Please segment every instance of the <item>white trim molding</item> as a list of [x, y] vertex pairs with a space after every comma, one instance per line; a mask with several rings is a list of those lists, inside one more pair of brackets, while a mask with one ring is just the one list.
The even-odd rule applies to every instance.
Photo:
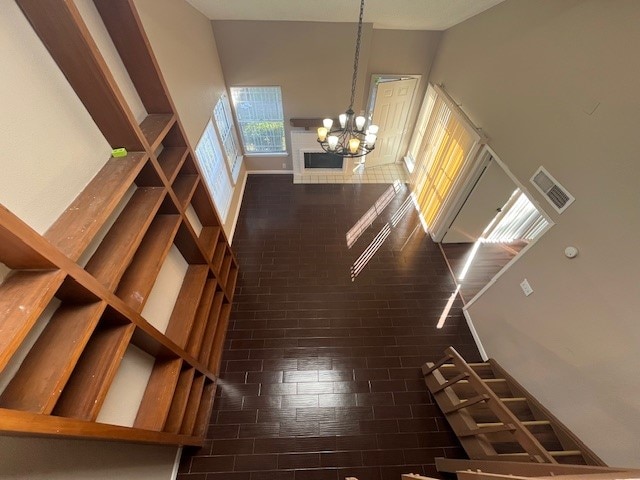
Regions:
[[463, 309], [463, 313], [467, 322], [467, 324], [483, 361], [487, 361], [489, 358], [485, 350], [478, 333], [473, 323], [470, 315], [467, 309], [467, 305]]
[[247, 174], [287, 174], [291, 175], [294, 173], [293, 170], [249, 170], [248, 169]]
[[240, 212], [242, 205], [246, 184], [249, 172], [246, 172], [242, 179], [242, 183], [240, 187], [241, 189], [239, 198], [234, 216], [234, 218], [231, 229], [228, 236], [229, 245], [233, 244], [232, 243], [236, 228], [239, 217]]

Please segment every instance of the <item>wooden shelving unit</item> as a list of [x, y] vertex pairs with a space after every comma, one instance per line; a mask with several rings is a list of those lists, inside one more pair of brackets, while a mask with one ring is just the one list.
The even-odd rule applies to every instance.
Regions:
[[[0, 205], [0, 261], [13, 270], [0, 286], [0, 372], [11, 366], [15, 372], [0, 396], [0, 433], [88, 438], [177, 445], [201, 445], [213, 402], [219, 366], [238, 272], [238, 267], [187, 139], [132, 0], [93, 0], [146, 109], [147, 117], [138, 124], [73, 2], [62, 0], [15, 0], [113, 148], [126, 147], [130, 153], [124, 158], [112, 158], [42, 236]], [[130, 344], [153, 357], [154, 364], [134, 422], [130, 427], [96, 422]], [[171, 247], [176, 247], [189, 265], [165, 332], [158, 331], [141, 314]], [[43, 322], [42, 331], [31, 345], [26, 343], [37, 322]], [[202, 227], [197, 235], [186, 211], [195, 212]], [[15, 357], [25, 349], [24, 359]]]

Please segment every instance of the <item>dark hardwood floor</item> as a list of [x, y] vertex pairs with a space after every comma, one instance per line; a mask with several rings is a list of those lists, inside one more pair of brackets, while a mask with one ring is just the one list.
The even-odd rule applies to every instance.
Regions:
[[[457, 298], [442, 330], [434, 328], [455, 286], [440, 250], [423, 232], [412, 207], [394, 228], [391, 218], [408, 196], [405, 186], [349, 250], [344, 236], [389, 186], [378, 184], [293, 184], [290, 175], [251, 175], [248, 181], [233, 246], [241, 268], [223, 360], [222, 369], [206, 445], [198, 451], [185, 451], [180, 468], [180, 480], [338, 480], [350, 475], [362, 480], [398, 480], [407, 471], [435, 476], [434, 457], [464, 457], [463, 451], [425, 387], [418, 368], [426, 361], [438, 360], [447, 346], [452, 345], [469, 361], [481, 360], [461, 311], [461, 300]], [[388, 237], [352, 282], [352, 266], [374, 239], [385, 236], [389, 224]]]

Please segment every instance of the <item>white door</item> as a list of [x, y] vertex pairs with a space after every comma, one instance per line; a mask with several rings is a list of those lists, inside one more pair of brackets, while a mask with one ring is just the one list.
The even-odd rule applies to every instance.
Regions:
[[372, 119], [372, 123], [379, 126], [378, 137], [374, 151], [366, 157], [366, 167], [370, 167], [394, 162], [398, 160], [400, 146], [405, 133], [407, 120], [418, 79], [411, 78], [404, 80], [396, 80], [379, 83], [376, 87], [377, 91]]
[[507, 202], [514, 191], [517, 187], [513, 181], [500, 166], [493, 159], [487, 166], [474, 187], [443, 238], [442, 243], [462, 243], [475, 242], [480, 236], [499, 211]]

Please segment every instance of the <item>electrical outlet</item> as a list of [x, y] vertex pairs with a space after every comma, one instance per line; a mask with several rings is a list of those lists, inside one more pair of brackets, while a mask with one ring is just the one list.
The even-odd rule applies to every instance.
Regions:
[[520, 284], [520, 286], [525, 296], [530, 296], [533, 292], [533, 290], [529, 283], [527, 279], [525, 278]]
[[282, 165], [282, 169], [286, 169], [286, 163], [283, 162]]

